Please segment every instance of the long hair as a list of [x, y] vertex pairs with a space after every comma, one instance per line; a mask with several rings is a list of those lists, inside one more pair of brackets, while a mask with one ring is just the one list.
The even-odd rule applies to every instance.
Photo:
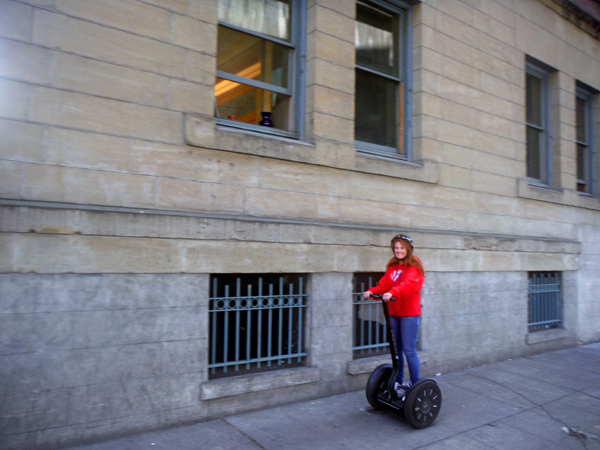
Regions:
[[393, 252], [396, 241], [401, 243], [407, 251], [407, 255], [404, 259], [400, 260], [394, 255], [389, 261], [386, 266], [386, 270], [393, 265], [398, 264], [403, 264], [408, 267], [412, 266], [416, 267], [420, 274], [424, 276], [424, 270], [423, 265], [420, 259], [415, 255], [413, 255], [413, 249], [408, 242], [402, 239], [394, 238], [391, 242], [391, 247]]

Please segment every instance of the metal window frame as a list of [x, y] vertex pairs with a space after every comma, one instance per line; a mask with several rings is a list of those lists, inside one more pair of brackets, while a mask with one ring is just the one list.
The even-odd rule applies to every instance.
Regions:
[[[219, 274], [213, 274], [211, 278], [211, 289], [208, 312], [209, 340], [208, 365], [209, 377], [235, 376], [243, 373], [264, 371], [280, 367], [284, 368], [304, 363], [308, 354], [303, 348], [306, 344], [307, 322], [304, 311], [308, 309], [309, 296], [304, 291], [304, 275], [298, 273], [298, 285], [284, 286], [283, 281], [283, 274], [279, 274], [278, 293], [274, 293], [273, 284], [269, 284], [269, 293], [263, 293], [263, 280], [261, 274], [256, 274], [257, 294], [252, 294], [251, 285], [247, 286], [247, 293], [243, 295], [240, 276], [253, 274], [236, 274], [235, 293], [230, 295], [230, 284], [224, 285], [224, 296], [218, 297]], [[262, 312], [268, 312], [266, 344], [261, 338], [263, 329]], [[233, 357], [228, 353], [230, 333], [234, 325], [229, 322], [235, 322]], [[282, 335], [284, 309], [287, 313], [287, 336]], [[252, 328], [252, 312], [256, 312], [257, 330]], [[219, 338], [223, 338], [222, 353], [217, 352], [217, 344]], [[218, 314], [222, 314], [223, 326], [218, 327]], [[241, 323], [241, 315], [245, 312], [247, 322]], [[283, 340], [287, 341], [287, 353], [283, 351]], [[293, 337], [293, 327], [297, 327], [298, 335]], [[294, 310], [297, 310], [297, 324], [293, 318]], [[295, 343], [298, 347], [296, 352], [290, 352]], [[255, 346], [251, 345], [253, 335], [256, 335]], [[242, 349], [241, 343], [242, 339], [247, 343]], [[274, 328], [279, 331], [276, 337], [273, 332]], [[252, 357], [252, 352], [256, 350], [256, 357]], [[276, 343], [277, 351], [273, 352], [273, 348]], [[241, 335], [240, 330], [245, 331], [245, 336]], [[247, 355], [244, 359], [241, 354]]]
[[585, 138], [587, 142], [582, 142], [577, 140], [577, 135], [575, 136], [576, 144], [581, 145], [585, 145], [587, 149], [584, 158], [584, 180], [577, 179], [577, 183], [583, 182], [586, 187], [584, 192], [580, 192], [581, 195], [592, 195], [595, 191], [595, 175], [594, 171], [595, 161], [594, 134], [593, 136], [594, 126], [593, 106], [592, 101], [595, 92], [593, 89], [586, 86], [583, 83], [577, 82], [576, 89], [576, 97], [584, 100], [584, 116]]
[[[357, 140], [354, 142], [356, 150], [362, 153], [372, 154], [401, 161], [409, 161], [413, 160], [412, 143], [412, 26], [412, 9], [410, 3], [396, 0], [361, 0], [365, 3], [375, 5], [391, 13], [398, 15], [398, 68], [399, 72], [397, 77], [356, 64], [354, 69], [363, 70], [391, 80], [403, 83], [403, 103], [404, 113], [402, 119], [403, 135], [398, 137], [398, 142], [402, 141], [404, 153], [398, 155], [398, 149]], [[398, 123], [399, 110], [398, 106], [399, 87], [396, 92], [396, 122]]]
[[[533, 76], [540, 79], [542, 92], [540, 102], [540, 116], [542, 119], [542, 127], [527, 122], [527, 117], [525, 117], [525, 123], [526, 127], [534, 128], [542, 132], [542, 138], [540, 141], [539, 155], [540, 167], [540, 178], [527, 177], [529, 183], [534, 185], [539, 184], [546, 186], [552, 186], [551, 163], [552, 154], [551, 149], [552, 135], [550, 103], [550, 74], [553, 70], [542, 63], [528, 58], [526, 62], [526, 74]], [[525, 92], [525, 98], [527, 101], [527, 92]]]
[[[306, 0], [292, 0], [292, 17], [290, 21], [291, 31], [291, 37], [290, 42], [271, 36], [220, 21], [217, 25], [226, 27], [286, 46], [291, 49], [290, 56], [290, 70], [288, 70], [288, 88], [282, 88], [271, 84], [245, 78], [217, 70], [216, 77], [291, 96], [293, 121], [295, 131], [288, 131], [216, 117], [216, 123], [223, 126], [277, 136], [301, 140], [305, 139], [304, 107], [305, 103], [305, 84], [306, 38]], [[217, 107], [215, 98], [215, 117]]]
[[[532, 271], [528, 273], [528, 329], [529, 333], [564, 327], [564, 312], [562, 272], [558, 271]], [[532, 283], [537, 280], [536, 284]]]

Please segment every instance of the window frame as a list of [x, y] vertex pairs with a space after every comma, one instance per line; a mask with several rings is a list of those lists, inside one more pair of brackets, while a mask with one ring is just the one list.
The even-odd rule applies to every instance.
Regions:
[[[527, 114], [525, 114], [526, 137], [528, 128], [534, 128], [542, 133], [542, 139], [540, 139], [539, 157], [540, 165], [539, 170], [540, 178], [534, 178], [527, 175], [529, 167], [527, 155], [529, 150], [526, 139], [525, 143], [526, 159], [525, 157], [526, 169], [526, 174], [529, 184], [547, 187], [552, 185], [551, 169], [552, 147], [550, 86], [550, 75], [553, 70], [541, 63], [528, 58], [526, 62], [526, 76], [530, 75], [541, 80], [540, 112], [540, 116], [542, 123], [541, 127], [535, 124], [530, 124], [527, 120]], [[525, 106], [527, 111], [527, 97], [528, 99], [527, 85], [525, 85]]]
[[288, 88], [284, 88], [257, 80], [253, 80], [219, 70], [215, 70], [215, 77], [261, 89], [290, 96], [292, 105], [290, 113], [293, 114], [293, 124], [295, 131], [289, 131], [243, 122], [218, 117], [215, 97], [215, 114], [216, 124], [228, 127], [257, 132], [263, 134], [303, 140], [305, 136], [305, 125], [304, 121], [305, 109], [305, 84], [306, 38], [306, 0], [291, 0], [290, 42], [225, 22], [219, 20], [217, 24], [217, 34], [219, 27], [224, 27], [282, 45], [290, 49], [288, 77]]
[[[358, 152], [401, 161], [409, 161], [413, 160], [412, 146], [412, 14], [411, 3], [398, 0], [360, 0], [365, 3], [369, 3], [394, 14], [398, 14], [398, 30], [397, 55], [399, 67], [398, 76], [390, 75], [355, 63], [354, 71], [361, 70], [402, 84], [402, 93], [398, 87], [395, 104], [396, 129], [398, 130], [398, 143], [402, 142], [403, 154], [398, 154], [398, 148], [389, 147], [358, 140], [353, 141]], [[402, 119], [402, 133], [400, 137], [399, 104], [399, 95], [401, 95], [403, 112]], [[354, 94], [356, 99], [356, 87]]]
[[[575, 133], [576, 155], [576, 167], [578, 167], [577, 154], [577, 146], [581, 145], [585, 145], [587, 150], [584, 156], [584, 180], [577, 179], [577, 168], [576, 171], [576, 188], [581, 195], [588, 196], [592, 196], [595, 191], [595, 175], [594, 171], [595, 159], [594, 136], [593, 98], [595, 94], [594, 90], [584, 85], [583, 83], [577, 82], [576, 89], [576, 98], [584, 100], [584, 116], [585, 138], [587, 142], [583, 142], [578, 140], [577, 132]], [[581, 183], [585, 186], [585, 190], [580, 192], [578, 188]], [[575, 128], [577, 129], [577, 107], [576, 110], [576, 121]]]

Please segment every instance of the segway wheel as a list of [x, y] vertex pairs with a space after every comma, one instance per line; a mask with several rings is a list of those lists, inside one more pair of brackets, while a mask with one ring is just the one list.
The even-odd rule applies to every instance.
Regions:
[[404, 407], [404, 414], [407, 421], [411, 426], [420, 429], [428, 427], [432, 425], [440, 411], [442, 403], [442, 398], [441, 391], [435, 381], [431, 380], [422, 380], [413, 387], [409, 392], [405, 400]]
[[370, 405], [377, 410], [383, 410], [385, 405], [382, 405], [378, 398], [379, 394], [386, 390], [389, 379], [392, 373], [392, 366], [389, 364], [384, 364], [379, 366], [373, 371], [368, 380], [366, 386], [366, 397]]

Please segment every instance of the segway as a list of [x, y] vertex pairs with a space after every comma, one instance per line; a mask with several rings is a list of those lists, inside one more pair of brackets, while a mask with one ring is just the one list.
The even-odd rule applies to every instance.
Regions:
[[[400, 370], [399, 357], [390, 319], [389, 309], [386, 301], [381, 301], [387, 328], [387, 336], [393, 365], [384, 364], [377, 367], [370, 376], [366, 385], [366, 397], [370, 405], [377, 410], [387, 410], [405, 417], [406, 421], [412, 426], [419, 429], [425, 428], [432, 425], [440, 411], [442, 403], [442, 395], [437, 383], [433, 379], [427, 378], [422, 379], [408, 389], [403, 395], [399, 396], [394, 388], [395, 381]], [[371, 294], [372, 299], [382, 299], [383, 295]], [[393, 297], [390, 301], [396, 301]]]

